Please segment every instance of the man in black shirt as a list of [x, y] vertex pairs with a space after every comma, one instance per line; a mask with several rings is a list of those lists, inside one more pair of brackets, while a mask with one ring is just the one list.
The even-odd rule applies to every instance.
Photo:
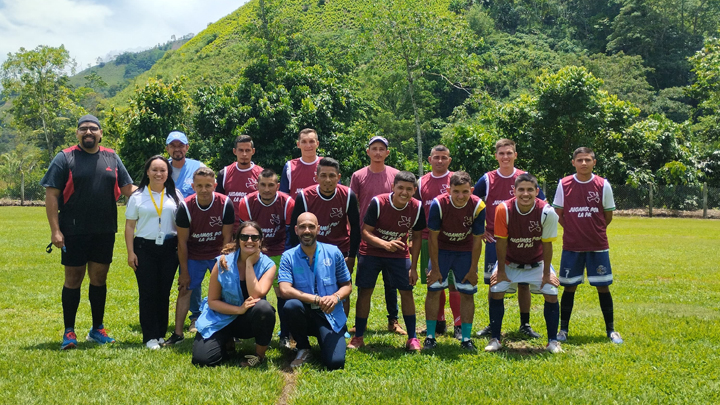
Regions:
[[89, 293], [93, 325], [86, 339], [100, 344], [116, 342], [104, 330], [103, 321], [107, 288], [106, 279], [112, 258], [117, 224], [117, 210], [116, 203], [121, 194], [129, 197], [135, 188], [127, 171], [120, 159], [113, 150], [98, 146], [102, 139], [102, 131], [98, 119], [90, 114], [79, 119], [76, 134], [79, 144], [58, 152], [40, 183], [46, 190], [46, 212], [50, 227], [52, 244], [61, 250], [62, 257], [61, 262], [65, 268], [65, 279], [62, 294], [62, 301], [65, 330], [61, 350], [77, 347], [77, 338], [74, 331], [76, 315], [80, 300], [80, 289], [86, 270], [90, 278]]

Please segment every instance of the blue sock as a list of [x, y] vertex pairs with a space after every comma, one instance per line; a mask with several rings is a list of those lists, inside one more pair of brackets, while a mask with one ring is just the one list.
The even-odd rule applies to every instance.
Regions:
[[461, 325], [462, 337], [462, 341], [465, 341], [470, 340], [472, 328], [472, 324], [470, 323], [462, 323]]
[[501, 332], [502, 322], [504, 315], [504, 299], [494, 299], [490, 298], [489, 301], [489, 307], [490, 323], [492, 334], [492, 338], [501, 339]]
[[557, 336], [558, 327], [559, 321], [559, 302], [551, 303], [546, 301], [544, 305], [544, 315], [547, 327], [548, 341], [552, 340], [556, 340]]
[[430, 338], [435, 338], [435, 334], [437, 322], [436, 320], [426, 320], [427, 332], [427, 337]]
[[403, 315], [403, 317], [407, 331], [408, 335], [408, 339], [416, 338], [416, 315]]
[[367, 327], [367, 318], [362, 318], [356, 317], [355, 326], [356, 330], [355, 335], [355, 337], [363, 337]]

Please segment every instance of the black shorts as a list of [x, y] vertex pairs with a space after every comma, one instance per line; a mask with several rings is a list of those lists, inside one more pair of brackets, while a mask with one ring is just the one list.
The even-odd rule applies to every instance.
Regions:
[[65, 266], [76, 267], [86, 265], [88, 261], [104, 264], [109, 264], [112, 262], [115, 239], [115, 233], [102, 234], [68, 235], [64, 236], [65, 249], [62, 253], [61, 264]]

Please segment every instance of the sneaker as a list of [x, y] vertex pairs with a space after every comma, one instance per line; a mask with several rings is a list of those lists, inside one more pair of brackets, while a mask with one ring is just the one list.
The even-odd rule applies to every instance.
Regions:
[[447, 330], [447, 322], [445, 321], [437, 321], [436, 326], [436, 335], [440, 336], [446, 334]]
[[563, 352], [559, 342], [556, 340], [550, 340], [545, 349], [547, 351], [554, 354], [561, 353]]
[[624, 343], [624, 341], [619, 333], [615, 331], [608, 333], [608, 336], [614, 344], [620, 344]]
[[86, 338], [87, 341], [93, 341], [99, 344], [114, 343], [116, 342], [114, 338], [108, 336], [107, 332], [102, 324], [98, 329], [91, 329], [88, 334]]
[[559, 330], [558, 334], [557, 332], [556, 340], [560, 342], [564, 342], [567, 341], [568, 333], [567, 331], [563, 330]]
[[472, 340], [461, 341], [461, 347], [466, 350], [471, 351], [476, 351], [476, 348]]
[[461, 326], [457, 325], [459, 326], [454, 326], [454, 338], [460, 341], [462, 341], [463, 338], [462, 334], [462, 330]]
[[534, 331], [530, 325], [530, 324], [526, 323], [519, 328], [519, 332], [531, 338], [539, 338], [540, 336], [541, 335]]
[[284, 348], [290, 350], [292, 350], [289, 337], [281, 337], [279, 341], [279, 346], [280, 348]]
[[63, 335], [63, 341], [61, 345], [61, 350], [66, 350], [78, 347], [77, 346], [77, 338], [73, 328], [67, 328]]
[[241, 362], [240, 365], [242, 367], [246, 367], [253, 368], [258, 366], [265, 362], [267, 358], [266, 356], [250, 355], [245, 355], [246, 360]]
[[502, 346], [498, 339], [494, 338], [491, 338], [484, 350], [487, 352], [495, 352], [501, 349]]
[[310, 349], [300, 349], [297, 354], [294, 360], [290, 363], [290, 367], [293, 369], [297, 368], [301, 366], [307, 361], [311, 358], [311, 354]]
[[178, 344], [184, 341], [184, 336], [173, 333], [167, 341], [160, 342], [163, 347]]
[[407, 333], [400, 325], [397, 319], [393, 319], [388, 321], [388, 331], [395, 333], [399, 335], [403, 335], [403, 336], [407, 335]]
[[424, 338], [424, 342], [422, 350], [431, 350], [436, 348], [437, 346], [437, 344], [436, 339], [427, 337], [429, 338]]
[[189, 328], [189, 332], [192, 333], [197, 333], [198, 331], [196, 327], [196, 320], [192, 319]]
[[492, 332], [491, 329], [490, 325], [489, 325], [484, 328], [476, 333], [477, 336], [479, 337], [490, 336]]
[[365, 346], [364, 341], [362, 336], [360, 337], [353, 337], [350, 341], [350, 342], [347, 346], [348, 349], [358, 349], [364, 346]]
[[146, 341], [146, 346], [148, 349], [155, 350], [160, 349], [161, 347], [159, 342], [158, 339], [152, 339], [147, 342]]
[[418, 339], [416, 338], [411, 338], [406, 342], [406, 346], [405, 346], [408, 351], [420, 351], [421, 349], [420, 343]]

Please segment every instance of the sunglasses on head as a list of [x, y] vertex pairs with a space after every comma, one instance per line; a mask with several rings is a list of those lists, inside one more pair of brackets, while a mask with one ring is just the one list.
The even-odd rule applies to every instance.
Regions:
[[239, 237], [240, 240], [245, 242], [249, 240], [249, 239], [256, 243], [258, 241], [262, 238], [260, 237], [262, 236], [258, 235], [240, 234]]

